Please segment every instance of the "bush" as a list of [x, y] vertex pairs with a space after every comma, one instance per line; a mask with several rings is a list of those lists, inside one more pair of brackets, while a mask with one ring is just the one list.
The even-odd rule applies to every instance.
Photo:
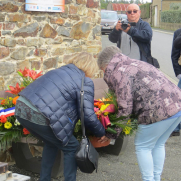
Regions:
[[140, 5], [141, 14], [141, 18], [144, 19], [150, 18], [150, 4], [152, 3], [145, 3], [147, 4]]
[[100, 1], [101, 7], [101, 9], [107, 9], [108, 2], [106, 2], [103, 0]]
[[181, 10], [171, 10], [167, 11], [161, 12], [161, 22], [174, 23], [181, 23], [181, 17], [180, 19], [181, 15]]

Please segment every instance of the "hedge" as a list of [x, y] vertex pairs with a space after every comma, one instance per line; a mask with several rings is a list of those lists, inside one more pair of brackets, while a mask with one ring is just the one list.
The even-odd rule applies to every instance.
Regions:
[[150, 7], [151, 3], [145, 3], [147, 4], [140, 5], [141, 15], [142, 20], [143, 19], [147, 19], [150, 18]]
[[165, 11], [161, 12], [161, 22], [174, 23], [181, 23], [181, 10], [168, 10], [170, 11]]

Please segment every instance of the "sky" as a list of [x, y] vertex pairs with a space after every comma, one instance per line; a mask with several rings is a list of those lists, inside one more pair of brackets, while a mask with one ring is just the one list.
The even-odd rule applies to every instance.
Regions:
[[151, 0], [144, 0], [142, 1], [147, 2], [151, 3]]

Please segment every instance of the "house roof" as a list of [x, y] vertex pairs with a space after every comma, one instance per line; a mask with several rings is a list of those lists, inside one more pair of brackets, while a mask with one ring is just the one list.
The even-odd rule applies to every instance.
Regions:
[[[116, 11], [126, 11], [128, 6], [131, 4], [122, 4], [112, 3], [113, 10]], [[139, 3], [138, 5], [140, 5]]]

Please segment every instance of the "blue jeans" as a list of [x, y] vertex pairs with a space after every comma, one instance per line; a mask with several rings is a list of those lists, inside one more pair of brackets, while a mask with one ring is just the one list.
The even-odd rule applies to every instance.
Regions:
[[155, 123], [147, 125], [139, 125], [138, 128], [135, 138], [135, 147], [138, 163], [142, 176], [142, 180], [145, 181], [160, 181], [164, 163], [165, 157], [165, 143], [175, 128], [181, 121], [181, 115], [180, 117], [172, 118], [172, 117], [168, 119]]
[[[181, 126], [181, 121], [174, 130], [174, 132], [180, 132]], [[181, 78], [178, 83], [178, 86], [181, 90]]]
[[73, 135], [66, 146], [62, 145], [61, 141], [56, 138], [52, 130], [49, 126], [43, 126], [32, 123], [31, 122], [26, 120], [19, 117], [17, 117], [18, 121], [20, 122], [22, 126], [26, 128], [35, 136], [43, 141], [44, 141], [44, 145], [42, 157], [41, 167], [40, 180], [38, 181], [51, 181], [51, 172], [57, 153], [59, 149], [63, 151], [64, 155], [64, 175], [65, 181], [76, 181], [77, 166], [76, 163], [75, 157], [75, 153], [79, 144], [79, 143]]

